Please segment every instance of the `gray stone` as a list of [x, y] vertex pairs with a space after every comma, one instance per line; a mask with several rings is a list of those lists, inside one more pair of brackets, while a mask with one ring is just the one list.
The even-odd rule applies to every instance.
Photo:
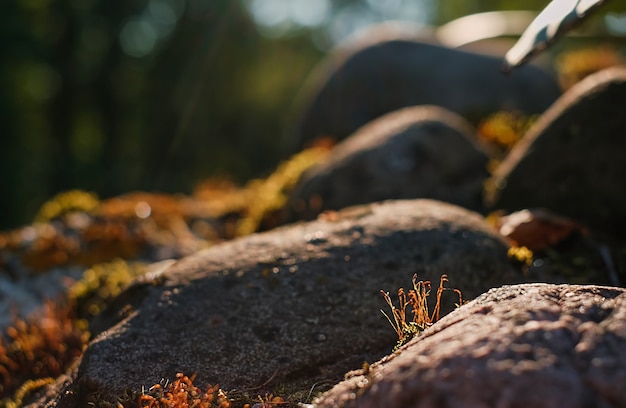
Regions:
[[317, 137], [329, 136], [342, 140], [367, 123], [380, 116], [404, 107], [424, 104], [441, 106], [459, 114], [475, 123], [490, 113], [501, 110], [518, 110], [527, 114], [540, 114], [560, 96], [560, 89], [554, 77], [536, 66], [526, 66], [508, 76], [501, 73], [502, 58], [448, 48], [423, 41], [416, 35], [399, 33], [392, 38], [375, 26], [358, 41], [343, 45], [329, 55], [313, 72], [300, 95], [300, 115], [289, 134], [290, 148], [297, 151]]
[[[354, 207], [310, 223], [294, 225], [224, 243], [178, 261], [159, 274], [135, 285], [119, 298], [99, 326], [104, 331], [91, 342], [84, 354], [73, 384], [62, 391], [59, 406], [78, 406], [85, 403], [85, 394], [97, 395], [102, 399], [113, 399], [128, 390], [140, 390], [180, 372], [197, 375], [196, 385], [218, 384], [225, 390], [249, 390], [256, 395], [280, 386], [282, 390], [307, 389], [316, 381], [340, 378], [347, 370], [359, 367], [365, 361], [374, 361], [388, 352], [397, 339], [379, 310], [386, 307], [379, 290], [394, 292], [400, 287], [410, 288], [413, 273], [436, 284], [443, 273], [450, 275], [449, 285], [461, 289], [469, 299], [505, 282], [520, 282], [524, 276], [507, 260], [507, 244], [476, 214], [455, 206], [430, 200], [404, 200]], [[448, 300], [448, 311], [456, 298], [451, 294]]]
[[482, 187], [489, 174], [486, 169], [488, 157], [474, 136], [475, 132], [471, 125], [459, 116], [436, 106], [420, 106], [402, 109], [388, 114], [366, 125], [334, 148], [329, 157], [322, 163], [306, 172], [301, 178], [292, 195], [291, 208], [299, 219], [310, 219], [323, 210], [344, 208], [348, 206], [389, 199], [430, 198], [448, 202], [477, 211], [482, 207]]
[[591, 75], [572, 88], [540, 118], [497, 169], [487, 191], [487, 201], [493, 209], [503, 209], [509, 212], [526, 208], [543, 207], [592, 227], [623, 236], [623, 227], [626, 223], [626, 190], [623, 186], [623, 179], [626, 172], [626, 162], [623, 155], [626, 150], [626, 68], [614, 68]]
[[626, 404], [626, 289], [610, 287], [537, 284], [525, 284], [494, 289], [450, 314], [394, 354], [371, 366], [367, 374], [352, 372], [352, 377], [339, 384], [316, 401], [315, 407], [360, 407], [416, 408], [437, 407], [622, 407]]

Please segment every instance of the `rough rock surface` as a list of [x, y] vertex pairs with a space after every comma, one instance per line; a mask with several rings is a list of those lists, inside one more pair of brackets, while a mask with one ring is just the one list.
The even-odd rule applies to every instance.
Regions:
[[317, 400], [315, 407], [386, 407], [390, 408], [423, 407], [626, 407], [626, 289], [609, 287], [536, 284], [526, 284], [496, 288], [447, 316], [396, 353], [373, 365], [367, 375], [357, 374], [339, 384]]
[[344, 208], [351, 205], [380, 201], [387, 199], [430, 198], [448, 202], [478, 211], [482, 204], [482, 186], [488, 175], [486, 168], [488, 157], [476, 140], [472, 126], [457, 115], [436, 106], [420, 106], [402, 109], [385, 115], [368, 124], [334, 148], [329, 157], [321, 164], [307, 171], [302, 177], [293, 193], [292, 208], [299, 218], [310, 219], [323, 210]]
[[[109, 328], [94, 339], [85, 352], [70, 393], [63, 391], [59, 407], [81, 406], [80, 394], [95, 393], [106, 399], [121, 395], [126, 389], [137, 390], [174, 376], [176, 372], [197, 373], [196, 384], [219, 383], [226, 391], [234, 388], [259, 393], [278, 385], [310, 387], [317, 380], [339, 379], [348, 370], [382, 357], [396, 341], [392, 330], [378, 311], [385, 306], [380, 289], [394, 292], [400, 287], [409, 287], [412, 274], [417, 272], [420, 278], [437, 283], [441, 274], [449, 274], [451, 286], [461, 289], [466, 297], [471, 298], [505, 282], [519, 282], [523, 276], [506, 258], [507, 246], [479, 215], [455, 206], [430, 200], [404, 200], [354, 207], [310, 223], [290, 226], [224, 243], [178, 261], [156, 276], [129, 289], [108, 314], [110, 321], [101, 323], [101, 328]], [[449, 302], [457, 300], [450, 294]]]
[[313, 139], [323, 136], [330, 136], [342, 140], [367, 123], [384, 114], [404, 107], [427, 104], [437, 105], [458, 113], [472, 121], [476, 121], [493, 112], [501, 110], [519, 110], [528, 114], [538, 114], [547, 109], [560, 95], [560, 89], [555, 79], [540, 68], [528, 65], [508, 77], [500, 72], [502, 62], [501, 58], [468, 52], [419, 41], [415, 35], [397, 35], [392, 39], [387, 35], [381, 35], [378, 27], [374, 27], [368, 33], [361, 36], [362, 40], [345, 45], [329, 55], [311, 75], [301, 94], [302, 113], [290, 136], [293, 151], [297, 151]]
[[626, 68], [614, 68], [591, 75], [572, 88], [547, 111], [512, 151], [495, 172], [487, 198], [492, 208], [513, 211], [525, 208], [543, 207], [593, 227], [623, 235], [623, 227], [626, 223], [626, 189], [621, 188], [626, 170], [624, 155], [626, 148], [626, 117], [624, 108], [626, 104]]

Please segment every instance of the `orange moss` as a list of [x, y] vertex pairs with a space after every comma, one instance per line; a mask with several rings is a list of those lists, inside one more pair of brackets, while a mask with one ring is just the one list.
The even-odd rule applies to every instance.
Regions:
[[[258, 402], [253, 405], [254, 408], [273, 408], [285, 404], [289, 404], [288, 402], [284, 401], [284, 399], [280, 397], [274, 395], [270, 393], [271, 394], [265, 394], [265, 397], [258, 396]], [[243, 408], [251, 408], [251, 405], [247, 403], [243, 405]]]
[[603, 69], [624, 64], [624, 59], [617, 50], [609, 46], [603, 46], [595, 48], [589, 48], [563, 53], [557, 59], [556, 64], [559, 76], [559, 81], [563, 89], [569, 88], [587, 76]]
[[139, 396], [137, 403], [139, 407], [156, 408], [231, 408], [231, 402], [223, 391], [216, 385], [214, 386], [208, 385], [204, 392], [193, 384], [194, 376], [190, 378], [181, 373], [177, 373], [175, 382], [163, 386], [157, 383], [146, 392]]
[[17, 251], [22, 252], [21, 259], [24, 264], [34, 270], [43, 271], [58, 266], [70, 264], [88, 266], [118, 258], [131, 259], [136, 256], [146, 244], [146, 235], [141, 228], [134, 228], [126, 223], [119, 219], [106, 219], [98, 217], [92, 219], [83, 229], [77, 231], [78, 236], [65, 235], [62, 230], [58, 230], [48, 224], [40, 224], [35, 227], [25, 227], [34, 229], [34, 239], [30, 245]]
[[83, 349], [87, 342], [89, 335], [84, 328], [85, 324], [75, 319], [74, 308], [66, 304], [57, 304], [48, 300], [40, 312], [25, 320], [16, 318], [12, 326], [7, 329], [5, 336], [0, 336], [0, 398], [10, 397], [26, 381], [51, 377], [55, 378], [62, 374], [73, 361], [82, 354]]

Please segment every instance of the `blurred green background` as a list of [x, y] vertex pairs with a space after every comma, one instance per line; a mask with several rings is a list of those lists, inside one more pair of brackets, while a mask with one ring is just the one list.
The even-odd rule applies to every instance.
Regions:
[[284, 128], [295, 112], [293, 106], [299, 87], [315, 65], [333, 45], [363, 26], [393, 18], [436, 25], [467, 14], [490, 10], [542, 8], [548, 1], [372, 0], [146, 0], [2, 0], [0, 10], [0, 231], [30, 222], [40, 205], [57, 192], [77, 188], [95, 192], [103, 198], [135, 190], [189, 193], [196, 182], [211, 176], [228, 175], [240, 182], [269, 172], [284, 157]]

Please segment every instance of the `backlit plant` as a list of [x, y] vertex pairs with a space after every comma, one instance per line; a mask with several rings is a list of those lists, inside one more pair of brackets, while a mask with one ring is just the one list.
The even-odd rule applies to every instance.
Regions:
[[[388, 292], [381, 291], [386, 303], [388, 304], [391, 310], [391, 317], [381, 309], [381, 311], [394, 329], [398, 337], [398, 342], [394, 348], [394, 351], [403, 345], [430, 326], [440, 318], [441, 306], [441, 298], [444, 290], [453, 290], [459, 297], [458, 307], [463, 304], [461, 291], [457, 289], [450, 289], [444, 287], [445, 282], [449, 282], [446, 274], [441, 275], [439, 287], [436, 294], [435, 305], [432, 314], [430, 314], [427, 300], [431, 291], [431, 285], [430, 281], [417, 281], [417, 273], [412, 277], [413, 288], [406, 292], [401, 287], [397, 294], [399, 302], [399, 307], [395, 306]], [[407, 308], [411, 306], [413, 317], [409, 321], [407, 318]]]

